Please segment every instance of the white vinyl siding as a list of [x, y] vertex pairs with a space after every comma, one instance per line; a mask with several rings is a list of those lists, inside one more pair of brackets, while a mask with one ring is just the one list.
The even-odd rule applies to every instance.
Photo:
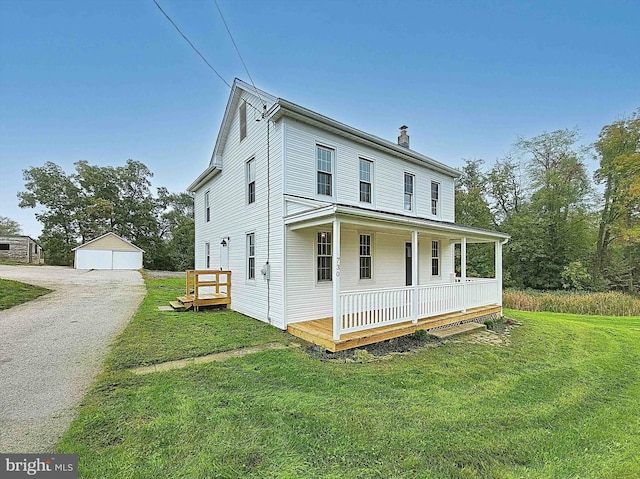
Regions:
[[[450, 176], [431, 169], [428, 165], [420, 162], [410, 162], [396, 157], [388, 153], [328, 132], [307, 124], [287, 118], [285, 132], [285, 151], [284, 192], [299, 197], [315, 199], [408, 215], [428, 218], [432, 217], [431, 212], [430, 184], [432, 180], [439, 183], [439, 220], [454, 222], [454, 179]], [[326, 146], [334, 151], [332, 197], [317, 195], [316, 145]], [[360, 157], [373, 161], [372, 204], [360, 202], [359, 183], [360, 179], [359, 164]], [[408, 212], [404, 210], [403, 192], [403, 177], [405, 171], [415, 174], [414, 211]], [[425, 194], [420, 194], [423, 188]]]
[[[269, 161], [270, 177], [270, 208], [271, 218], [270, 243], [266, 241], [268, 220], [266, 191], [257, 191], [255, 203], [248, 205], [246, 183], [246, 159], [255, 158], [255, 184], [261, 187], [267, 184], [267, 121], [255, 121], [255, 111], [248, 105], [247, 118], [247, 137], [241, 142], [237, 142], [239, 127], [239, 103], [228, 123], [229, 134], [234, 141], [226, 141], [224, 148], [216, 154], [220, 157], [221, 171], [198, 190], [195, 195], [196, 225], [195, 253], [196, 269], [204, 269], [205, 260], [204, 249], [205, 242], [210, 242], [212, 248], [211, 269], [220, 269], [222, 258], [222, 239], [227, 242], [225, 255], [228, 260], [228, 268], [232, 273], [232, 300], [231, 309], [261, 321], [270, 322], [277, 327], [284, 328], [284, 288], [283, 227], [278, 218], [283, 217], [282, 183], [282, 151], [281, 122], [269, 125], [270, 156]], [[246, 281], [247, 261], [246, 236], [247, 232], [256, 232], [255, 254], [256, 276], [260, 265], [266, 262], [268, 245], [271, 279], [269, 283], [265, 281]], [[216, 205], [215, 217], [209, 222], [204, 222], [204, 191], [210, 191], [211, 205]], [[254, 105], [260, 105], [260, 99], [244, 91], [239, 101], [247, 100]]]

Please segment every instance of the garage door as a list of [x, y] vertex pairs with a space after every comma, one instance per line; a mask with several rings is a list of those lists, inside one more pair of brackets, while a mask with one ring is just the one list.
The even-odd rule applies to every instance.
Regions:
[[76, 262], [75, 267], [78, 269], [112, 269], [112, 251], [102, 250], [83, 250], [81, 249], [76, 251]]
[[137, 251], [133, 252], [126, 251], [113, 251], [113, 269], [142, 269], [142, 253]]

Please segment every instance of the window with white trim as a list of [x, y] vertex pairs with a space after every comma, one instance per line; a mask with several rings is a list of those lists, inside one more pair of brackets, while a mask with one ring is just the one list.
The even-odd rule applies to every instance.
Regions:
[[439, 197], [439, 183], [432, 180], [431, 185], [431, 211], [432, 215], [438, 215]]
[[372, 279], [372, 253], [371, 234], [360, 234], [359, 237], [360, 260], [359, 269], [360, 275], [360, 279]]
[[411, 212], [414, 208], [414, 180], [415, 178], [413, 174], [408, 173], [404, 173], [404, 209]]
[[321, 146], [317, 145], [316, 149], [317, 151], [316, 156], [317, 178], [317, 195], [332, 196], [333, 170], [333, 164], [334, 150]]
[[332, 281], [332, 233], [329, 231], [321, 231], [317, 233], [317, 282], [326, 281]]
[[210, 269], [210, 244], [211, 243], [207, 242], [205, 244], [205, 267], [206, 269]]
[[256, 190], [255, 178], [256, 174], [255, 169], [255, 159], [253, 158], [246, 162], [246, 171], [247, 193], [247, 203], [251, 204], [255, 202]]
[[256, 262], [255, 253], [255, 233], [250, 233], [246, 235], [247, 241], [247, 279], [251, 280], [255, 280], [255, 260]]
[[240, 138], [241, 142], [247, 135], [247, 106], [246, 101], [243, 101], [240, 106], [239, 111], [239, 116]]
[[440, 241], [431, 241], [431, 266], [432, 270], [431, 272], [432, 276], [440, 276], [439, 265], [439, 251]]
[[205, 194], [204, 198], [205, 208], [205, 221], [208, 222], [210, 221], [210, 196], [209, 191], [206, 191]]
[[371, 179], [372, 169], [373, 162], [362, 158], [359, 158], [359, 176], [360, 180], [359, 189], [360, 202], [372, 203], [372, 183]]

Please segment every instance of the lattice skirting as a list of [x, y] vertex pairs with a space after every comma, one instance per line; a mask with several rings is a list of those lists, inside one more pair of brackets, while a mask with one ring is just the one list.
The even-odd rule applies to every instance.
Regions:
[[489, 320], [495, 320], [499, 318], [499, 313], [493, 313], [489, 314], [483, 315], [473, 318], [463, 320], [452, 323], [431, 328], [428, 328], [427, 331], [434, 331], [441, 330], [467, 323], [474, 322], [482, 324]]

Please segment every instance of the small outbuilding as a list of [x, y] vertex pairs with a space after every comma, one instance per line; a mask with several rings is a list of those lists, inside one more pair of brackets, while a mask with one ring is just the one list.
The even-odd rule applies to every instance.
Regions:
[[25, 235], [0, 235], [0, 260], [15, 262], [34, 264], [40, 264], [44, 263], [44, 253], [41, 246], [34, 240], [30, 237]]
[[143, 265], [143, 255], [144, 251], [140, 248], [119, 236], [111, 232], [103, 235], [75, 248], [74, 265], [75, 269], [115, 269], [132, 270], [141, 269]]

